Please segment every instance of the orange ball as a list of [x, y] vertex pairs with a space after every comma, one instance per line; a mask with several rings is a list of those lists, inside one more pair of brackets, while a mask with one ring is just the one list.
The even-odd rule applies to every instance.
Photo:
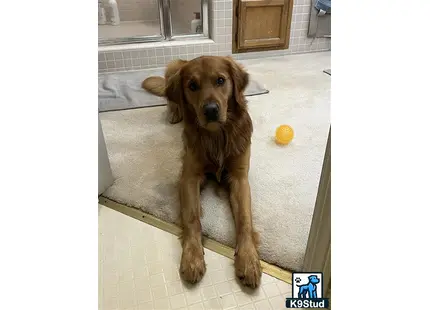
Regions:
[[282, 145], [286, 145], [290, 143], [294, 137], [294, 132], [292, 128], [288, 125], [280, 125], [276, 130], [275, 139], [277, 143]]

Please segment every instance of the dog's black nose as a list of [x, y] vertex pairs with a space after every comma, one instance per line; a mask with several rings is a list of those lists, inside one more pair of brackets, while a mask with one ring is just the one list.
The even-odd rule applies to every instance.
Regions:
[[213, 121], [217, 121], [219, 116], [219, 108], [217, 103], [212, 101], [207, 103], [203, 106], [204, 114], [208, 122]]

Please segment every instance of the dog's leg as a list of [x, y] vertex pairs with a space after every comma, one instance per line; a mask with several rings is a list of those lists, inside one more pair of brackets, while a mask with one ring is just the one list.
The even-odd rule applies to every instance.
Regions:
[[206, 270], [204, 259], [204, 252], [201, 237], [201, 225], [200, 218], [201, 214], [200, 197], [200, 188], [204, 178], [201, 168], [191, 153], [187, 152], [184, 157], [182, 174], [180, 184], [180, 197], [181, 217], [183, 229], [182, 236], [182, 256], [180, 266], [180, 272], [183, 279], [191, 283], [195, 283], [201, 280]]
[[250, 188], [248, 180], [249, 159], [250, 154], [249, 149], [245, 153], [238, 158], [234, 158], [234, 162], [229, 163], [227, 170], [229, 171], [230, 201], [236, 227], [236, 242], [235, 265], [235, 271], [237, 276], [244, 285], [254, 288], [259, 286], [262, 274], [258, 251], [257, 252], [258, 242], [258, 234], [254, 231], [252, 223], [251, 204]]

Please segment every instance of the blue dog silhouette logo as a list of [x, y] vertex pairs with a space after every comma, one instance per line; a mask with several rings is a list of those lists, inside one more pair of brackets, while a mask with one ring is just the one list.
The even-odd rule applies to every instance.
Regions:
[[312, 275], [308, 276], [308, 283], [304, 284], [297, 284], [301, 282], [301, 278], [296, 278], [296, 286], [299, 288], [298, 294], [298, 298], [319, 298], [322, 296], [318, 296], [317, 287], [317, 286], [320, 282], [320, 277], [319, 279], [317, 275]]
[[306, 309], [313, 308], [328, 308], [329, 302], [328, 298], [324, 298], [323, 293], [323, 274], [320, 272], [299, 272], [292, 274], [293, 285], [292, 286], [292, 296], [286, 298], [286, 308]]

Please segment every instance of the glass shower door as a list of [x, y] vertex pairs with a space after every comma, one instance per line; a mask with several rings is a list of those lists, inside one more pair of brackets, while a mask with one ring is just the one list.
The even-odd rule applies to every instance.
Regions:
[[98, 27], [99, 45], [104, 45], [134, 43], [160, 41], [164, 39], [162, 29], [163, 17], [161, 8], [162, 6], [162, 1], [154, 0], [99, 0], [99, 20]]
[[208, 0], [98, 0], [98, 17], [99, 45], [106, 45], [150, 42], [167, 40], [190, 39], [208, 37]]

